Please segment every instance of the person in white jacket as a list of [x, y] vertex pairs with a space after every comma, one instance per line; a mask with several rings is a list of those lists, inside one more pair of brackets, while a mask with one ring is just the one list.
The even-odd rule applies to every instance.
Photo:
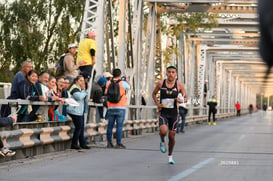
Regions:
[[184, 98], [180, 92], [178, 95], [178, 97], [181, 101], [181, 103], [179, 103], [179, 114], [182, 120], [181, 124], [180, 125], [178, 121], [177, 128], [177, 133], [181, 132], [182, 133], [186, 132], [184, 130], [186, 118], [186, 116], [188, 112], [188, 102], [186, 102], [185, 103]]

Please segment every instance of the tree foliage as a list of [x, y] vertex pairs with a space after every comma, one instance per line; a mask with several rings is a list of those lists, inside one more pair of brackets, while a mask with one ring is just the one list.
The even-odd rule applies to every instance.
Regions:
[[[181, 32], [187, 33], [188, 32], [193, 32], [193, 33], [205, 31], [217, 26], [216, 14], [214, 14], [203, 12], [194, 12], [192, 13], [182, 13], [178, 14], [168, 13], [164, 15], [162, 19], [168, 19], [168, 21], [162, 21], [162, 33], [167, 35], [170, 36], [175, 37], [176, 40], [178, 40]], [[163, 52], [165, 63], [169, 63], [171, 59], [171, 54], [175, 54], [177, 57], [179, 54], [179, 52], [177, 48], [177, 43], [175, 40], [172, 45], [172, 46], [165, 48], [167, 49]], [[171, 19], [175, 19], [176, 23], [170, 24], [169, 21]]]
[[[35, 69], [39, 71], [48, 69], [48, 64], [55, 62], [62, 53], [67, 50], [67, 45], [72, 42], [77, 42], [79, 39], [79, 33], [83, 16], [85, 1], [83, 0], [15, 0], [11, 2], [0, 3], [0, 41], [2, 42], [0, 45], [0, 50], [3, 56], [0, 65], [0, 81], [11, 81], [13, 74], [20, 70], [22, 61], [31, 60], [34, 64]], [[11, 67], [11, 71], [4, 71], [6, 70], [10, 70]]]

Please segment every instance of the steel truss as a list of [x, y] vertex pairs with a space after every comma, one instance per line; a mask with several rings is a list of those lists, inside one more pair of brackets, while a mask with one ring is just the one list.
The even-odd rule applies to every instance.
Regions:
[[[193, 37], [189, 34], [181, 32], [178, 45], [180, 52], [179, 57], [175, 57], [174, 62], [179, 68], [179, 74], [178, 79], [185, 84], [186, 91], [189, 98], [199, 97], [203, 99], [204, 80], [209, 79], [209, 89], [208, 96], [216, 95], [220, 102], [221, 107], [226, 108], [233, 108], [235, 100], [240, 100], [245, 108], [250, 101], [254, 104], [255, 97], [257, 90], [253, 89], [232, 70], [226, 70], [226, 63], [234, 60], [244, 59], [247, 54], [242, 53], [238, 55], [233, 52], [254, 52], [253, 55], [258, 59], [256, 55], [257, 49], [254, 48], [257, 44], [258, 31], [256, 27], [256, 1], [248, 0], [217, 0], [213, 1], [209, 0], [184, 0], [182, 4], [180, 0], [137, 0], [133, 1], [127, 0], [118, 0], [114, 2], [119, 4], [119, 13], [118, 42], [114, 42], [117, 47], [117, 60], [116, 65], [129, 77], [133, 87], [132, 96], [135, 100], [133, 104], [140, 105], [141, 92], [145, 89], [145, 95], [148, 105], [154, 105], [151, 96], [156, 80], [163, 78], [161, 41], [160, 14], [165, 6], [166, 11], [173, 11], [184, 12], [196, 9], [198, 4], [203, 3], [208, 7], [203, 11], [214, 13], [220, 13], [218, 20], [220, 26], [217, 30], [212, 28], [212, 32], [198, 33]], [[82, 27], [82, 37], [88, 30], [92, 29], [99, 35], [95, 38], [98, 46], [98, 51], [96, 55], [96, 68], [98, 75], [105, 71], [105, 64], [108, 60], [104, 57], [105, 31], [106, 19], [105, 14], [106, 0], [86, 0], [84, 19]], [[236, 33], [237, 28], [245, 30], [246, 27], [251, 27], [248, 32]], [[128, 63], [128, 54], [132, 52], [132, 62]], [[129, 1], [132, 5], [132, 14], [130, 14], [128, 5]], [[200, 101], [200, 111], [204, 101]], [[145, 12], [149, 16], [144, 20]], [[127, 45], [132, 44], [132, 51]], [[132, 40], [130, 40], [128, 35], [132, 35]], [[225, 57], [226, 53], [230, 58]], [[145, 2], [149, 2], [147, 7]], [[220, 29], [222, 33], [217, 33]], [[189, 113], [194, 113], [191, 109]], [[240, 20], [244, 19], [245, 23]], [[145, 21], [148, 23], [144, 26]]]

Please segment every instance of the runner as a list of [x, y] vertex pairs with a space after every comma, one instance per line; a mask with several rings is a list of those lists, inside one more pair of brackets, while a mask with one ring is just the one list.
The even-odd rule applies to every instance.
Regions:
[[[168, 157], [169, 159], [168, 164], [175, 164], [174, 160], [173, 159], [172, 154], [175, 143], [175, 137], [178, 121], [178, 102], [182, 102], [183, 101], [178, 98], [178, 93], [181, 92], [185, 102], [187, 101], [187, 98], [185, 90], [183, 84], [176, 80], [177, 74], [177, 70], [176, 66], [171, 65], [167, 67], [167, 79], [161, 80], [156, 86], [153, 92], [153, 99], [155, 103], [158, 107], [158, 111], [160, 112], [159, 121], [159, 126], [160, 132], [159, 134], [161, 139], [160, 146], [160, 150], [163, 154], [167, 151], [166, 140], [165, 142], [165, 137], [167, 134], [169, 128], [169, 148]], [[160, 102], [157, 101], [156, 94], [157, 94], [160, 89]]]

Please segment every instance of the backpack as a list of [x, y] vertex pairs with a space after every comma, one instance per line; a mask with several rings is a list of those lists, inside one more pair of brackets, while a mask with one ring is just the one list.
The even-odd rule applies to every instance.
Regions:
[[120, 100], [122, 96], [120, 94], [120, 89], [119, 82], [122, 80], [119, 80], [115, 82], [112, 80], [114, 79], [112, 79], [110, 84], [108, 88], [107, 95], [107, 101], [111, 102], [112, 103], [118, 103]]
[[62, 54], [64, 55], [61, 55], [58, 61], [55, 66], [56, 67], [56, 71], [55, 76], [58, 77], [63, 76], [65, 71], [64, 66], [64, 59], [67, 54]]

